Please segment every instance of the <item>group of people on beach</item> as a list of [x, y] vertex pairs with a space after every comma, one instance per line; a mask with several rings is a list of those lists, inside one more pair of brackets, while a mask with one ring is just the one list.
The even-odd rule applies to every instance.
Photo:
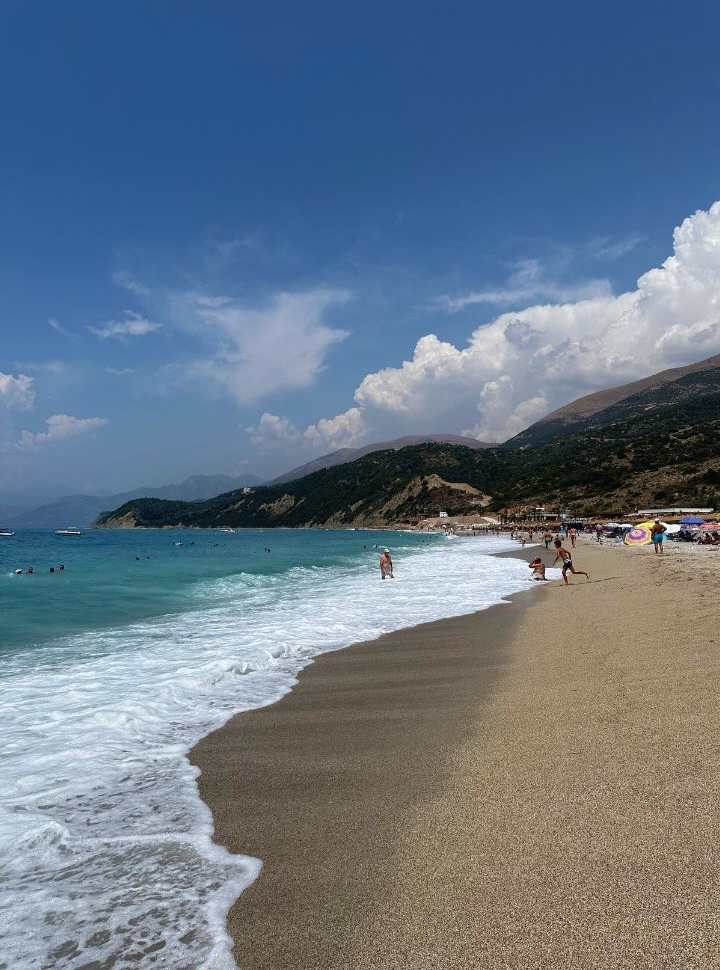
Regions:
[[[588, 581], [590, 577], [589, 573], [575, 568], [572, 559], [572, 553], [564, 547], [560, 538], [557, 538], [552, 541], [556, 551], [552, 566], [560, 559], [562, 562], [562, 575], [565, 585], [569, 585], [568, 574], [569, 572], [575, 575], [585, 575]], [[536, 581], [547, 581], [545, 565], [540, 557], [536, 557], [533, 561], [529, 563], [529, 568], [533, 570], [532, 580]], [[574, 548], [575, 543], [573, 538], [572, 545]]]
[[[588, 572], [575, 568], [572, 559], [572, 553], [563, 546], [562, 541], [559, 537], [554, 539], [554, 545], [556, 553], [552, 566], [560, 559], [562, 563], [562, 575], [565, 585], [569, 585], [568, 573], [575, 575], [585, 575], [588, 581], [590, 577]], [[392, 559], [389, 549], [385, 548], [380, 556], [379, 563], [381, 579], [394, 578], [394, 572]], [[529, 563], [529, 568], [533, 570], [532, 579], [536, 581], [547, 581], [546, 572], [546, 567], [539, 555]], [[573, 539], [572, 546], [575, 544]]]

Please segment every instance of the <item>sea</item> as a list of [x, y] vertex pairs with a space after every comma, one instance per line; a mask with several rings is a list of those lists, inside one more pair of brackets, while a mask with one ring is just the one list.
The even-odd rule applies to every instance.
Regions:
[[[272, 704], [293, 688], [299, 671], [319, 654], [428, 621], [484, 609], [532, 587], [525, 561], [496, 555], [518, 546], [507, 537], [462, 537], [368, 530], [162, 530], [86, 530], [82, 536], [57, 536], [53, 530], [18, 530], [15, 536], [0, 538], [0, 939], [0, 970], [109, 970], [115, 966], [180, 970], [236, 970], [224, 921], [230, 905], [259, 874], [263, 860], [230, 854], [212, 841], [212, 817], [197, 792], [197, 770], [187, 761], [190, 747], [237, 712]], [[377, 560], [386, 545], [394, 557], [395, 579], [381, 580]]]

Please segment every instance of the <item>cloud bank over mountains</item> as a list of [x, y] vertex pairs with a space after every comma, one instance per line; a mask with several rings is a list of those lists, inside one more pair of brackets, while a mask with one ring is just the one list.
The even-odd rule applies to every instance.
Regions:
[[[634, 290], [614, 296], [601, 280], [577, 287], [578, 298], [569, 302], [544, 302], [504, 314], [471, 332], [467, 346], [460, 348], [430, 332], [418, 340], [411, 357], [399, 366], [385, 368], [366, 375], [354, 392], [354, 407], [299, 430], [287, 417], [265, 413], [249, 432], [255, 444], [266, 448], [296, 446], [308, 451], [352, 446], [411, 432], [455, 431], [489, 441], [504, 441], [550, 411], [582, 395], [711, 356], [720, 351], [720, 201], [707, 211], [697, 211], [674, 230], [674, 253], [661, 266], [641, 275]], [[494, 303], [523, 291], [562, 296], [562, 290], [542, 278], [538, 265], [523, 265], [504, 291], [476, 292], [445, 302], [448, 314], [475, 304]]]
[[[435, 325], [408, 347], [408, 359], [370, 372], [347, 388], [347, 408], [303, 423], [295, 416], [332, 388], [334, 401], [343, 402], [342, 366], [331, 352], [342, 343], [363, 347], [364, 285], [276, 289], [256, 298], [218, 295], [219, 286], [153, 287], [122, 270], [114, 274], [114, 282], [137, 307], [118, 311], [96, 325], [61, 326], [53, 317], [49, 324], [57, 339], [73, 347], [66, 367], [62, 361], [16, 365], [16, 373], [0, 373], [0, 484], [41, 468], [40, 455], [79, 454], [80, 438], [94, 437], [93, 448], [82, 451], [90, 469], [95, 447], [120, 454], [114, 435], [125, 443], [136, 434], [130, 404], [154, 400], [153, 415], [164, 408], [184, 433], [189, 408], [203, 401], [221, 402], [236, 437], [234, 460], [259, 471], [282, 470], [327, 452], [409, 434], [440, 432], [465, 434], [484, 441], [501, 442], [563, 404], [589, 393], [720, 353], [720, 201], [705, 211], [697, 211], [674, 230], [673, 253], [662, 265], [641, 275], [634, 290], [614, 295], [607, 279], [568, 279], [571, 260], [524, 259], [512, 269], [505, 284], [427, 299], [427, 292], [418, 293], [415, 334], [431, 306]], [[603, 259], [635, 246], [639, 236], [619, 242], [597, 240], [593, 256]], [[479, 324], [476, 316], [493, 307], [504, 312]], [[210, 439], [214, 427], [199, 420], [199, 433]], [[376, 335], [385, 322], [367, 319]], [[466, 322], [468, 335], [463, 343], [456, 338]], [[272, 399], [275, 409], [262, 410], [263, 399]]]

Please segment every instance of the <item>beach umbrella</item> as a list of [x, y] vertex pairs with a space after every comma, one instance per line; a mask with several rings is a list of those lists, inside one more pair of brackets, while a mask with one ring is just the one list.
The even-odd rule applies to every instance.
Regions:
[[701, 530], [706, 530], [715, 531], [720, 530], [720, 524], [716, 523], [710, 523], [704, 522], [697, 527]]
[[624, 543], [630, 545], [643, 545], [651, 542], [651, 534], [649, 529], [645, 527], [637, 526], [629, 530], [624, 537]]
[[705, 523], [705, 519], [695, 516], [688, 516], [679, 520], [679, 524], [684, 525], [700, 525]]

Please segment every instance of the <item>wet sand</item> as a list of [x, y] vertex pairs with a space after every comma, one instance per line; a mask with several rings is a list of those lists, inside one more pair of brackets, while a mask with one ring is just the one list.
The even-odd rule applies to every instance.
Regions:
[[[192, 758], [201, 768], [200, 792], [214, 813], [217, 842], [263, 860], [263, 872], [231, 909], [229, 925], [240, 970], [443, 968], [720, 968], [720, 874], [717, 845], [720, 834], [720, 668], [714, 610], [720, 552], [669, 544], [661, 558], [649, 548], [613, 550], [583, 539], [574, 554], [578, 567], [591, 571], [591, 582], [577, 576], [570, 587], [551, 582], [482, 613], [420, 626], [319, 658], [302, 673], [294, 691], [274, 705], [238, 716], [193, 749]], [[528, 545], [525, 558], [541, 553], [549, 565], [553, 554]]]

